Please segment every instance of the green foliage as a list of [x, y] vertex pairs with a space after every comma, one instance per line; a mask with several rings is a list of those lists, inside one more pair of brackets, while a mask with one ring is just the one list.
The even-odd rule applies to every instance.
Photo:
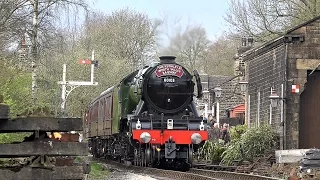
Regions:
[[272, 127], [266, 124], [264, 124], [260, 126], [261, 127], [248, 129], [249, 130], [240, 136], [242, 137], [232, 142], [222, 156], [223, 156], [222, 163], [226, 165], [231, 165], [233, 161], [238, 160], [246, 160], [251, 161], [256, 157], [258, 157], [272, 151], [272, 150], [277, 148], [278, 146], [278, 137], [277, 132], [273, 131]]
[[238, 126], [234, 126], [230, 128], [230, 132], [231, 138], [232, 140], [236, 141], [240, 139], [242, 135], [243, 134], [247, 131], [248, 127], [247, 129], [247, 125], [236, 125]]
[[24, 139], [24, 137], [29, 136], [30, 136], [31, 133], [28, 133], [25, 132], [21, 133], [6, 133], [0, 134], [0, 144], [7, 143], [22, 142]]
[[94, 178], [102, 178], [108, 175], [109, 172], [104, 169], [103, 165], [99, 164], [101, 163], [96, 163], [95, 162], [91, 163], [91, 171], [89, 175], [90, 176]]
[[241, 143], [241, 141], [235, 141], [231, 143], [226, 150], [222, 155], [222, 159], [221, 163], [225, 165], [232, 165], [233, 161], [239, 160], [243, 160], [244, 159], [243, 154]]
[[31, 74], [27, 73], [20, 73], [22, 74], [17, 74], [14, 76], [8, 79], [7, 80], [5, 84], [1, 86], [0, 90], [4, 96], [4, 103], [8, 104], [10, 107], [10, 114], [13, 115], [19, 114], [25, 111], [26, 107], [28, 107], [32, 105], [31, 96], [31, 92], [30, 88], [31, 82]]
[[37, 106], [26, 108], [26, 110], [22, 113], [18, 115], [23, 116], [36, 116], [40, 117], [51, 116], [51, 117], [55, 116], [54, 112], [47, 106], [43, 105], [37, 105]]
[[138, 62], [144, 64], [155, 50], [152, 47], [156, 40], [156, 28], [160, 24], [142, 13], [128, 9], [122, 9], [109, 14], [97, 13], [90, 13], [80, 29], [84, 29], [77, 39], [67, 38], [71, 35], [67, 33], [62, 33], [60, 37], [54, 40], [57, 45], [57, 51], [48, 50], [42, 53], [41, 61], [44, 64], [39, 71], [39, 100], [50, 107], [58, 109], [61, 102], [61, 90], [59, 85], [57, 85], [57, 81], [61, 81], [63, 64], [67, 64], [67, 81], [90, 81], [90, 65], [82, 65], [78, 64], [78, 59], [91, 59], [92, 50], [95, 50], [95, 59], [99, 61], [99, 67], [94, 69], [94, 81], [99, 83], [97, 86], [81, 86], [73, 90], [67, 98], [66, 107], [69, 116], [80, 116], [92, 99], [108, 88], [120, 82], [121, 79], [137, 68]]
[[84, 162], [83, 157], [79, 156], [77, 156], [74, 160], [75, 163], [83, 163]]
[[15, 115], [25, 111], [26, 107], [30, 107], [32, 105], [31, 94], [31, 73], [25, 72], [20, 69], [19, 68], [14, 66], [14, 63], [5, 63], [5, 59], [0, 59], [0, 76], [1, 74], [0, 83], [0, 93], [2, 97], [3, 95], [3, 103], [8, 104], [10, 107], [10, 116]]
[[214, 164], [215, 164], [219, 163], [222, 159], [222, 155], [226, 148], [223, 144], [223, 142], [217, 141], [206, 141], [203, 146], [199, 149], [198, 157], [196, 158], [203, 160], [210, 161]]

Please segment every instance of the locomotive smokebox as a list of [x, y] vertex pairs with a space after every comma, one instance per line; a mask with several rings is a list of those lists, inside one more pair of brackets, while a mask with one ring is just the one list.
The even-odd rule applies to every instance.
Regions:
[[159, 57], [160, 59], [160, 63], [175, 63], [175, 61], [176, 57], [174, 56], [161, 56]]

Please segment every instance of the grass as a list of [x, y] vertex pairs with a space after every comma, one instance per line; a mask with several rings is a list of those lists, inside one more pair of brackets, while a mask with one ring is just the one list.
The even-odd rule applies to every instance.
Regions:
[[[89, 179], [99, 179], [104, 178], [109, 175], [110, 172], [106, 169], [105, 169], [101, 163], [96, 162], [92, 161], [94, 162], [90, 162], [90, 166], [91, 170], [89, 175]], [[75, 163], [81, 163], [85, 161], [84, 158], [85, 157], [76, 157], [75, 159]]]
[[104, 166], [99, 163], [94, 162], [92, 163], [91, 164], [91, 171], [89, 175], [95, 177], [99, 177], [106, 176], [109, 172], [104, 169], [103, 167]]
[[93, 162], [91, 164], [91, 171], [89, 175], [90, 178], [101, 178], [106, 177], [109, 173], [110, 172], [106, 170], [102, 167], [104, 166], [99, 163]]
[[74, 162], [77, 163], [82, 163], [83, 161], [83, 157], [79, 157], [79, 156], [75, 158]]

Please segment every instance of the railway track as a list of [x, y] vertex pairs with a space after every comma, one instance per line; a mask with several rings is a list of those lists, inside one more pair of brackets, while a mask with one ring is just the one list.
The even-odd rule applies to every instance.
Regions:
[[245, 180], [280, 180], [277, 178], [268, 177], [264, 176], [254, 175], [249, 174], [232, 172], [222, 171], [216, 171], [201, 169], [191, 168], [188, 172], [192, 173], [206, 176], [211, 177], [213, 177], [217, 179], [223, 179], [223, 180], [227, 179]]
[[103, 163], [110, 164], [111, 166], [115, 166], [116, 168], [125, 169], [129, 171], [133, 171], [136, 174], [142, 174], [151, 176], [156, 178], [159, 177], [169, 179], [175, 179], [196, 180], [217, 180], [216, 178], [203, 175], [186, 172], [177, 171], [160, 169], [148, 167], [140, 167], [138, 166], [128, 165], [124, 163], [117, 162], [109, 160], [96, 159], [92, 159], [94, 160]]
[[93, 159], [102, 163], [110, 164], [117, 167], [138, 173], [142, 174], [149, 175], [156, 178], [158, 177], [172, 179], [204, 180], [278, 180], [278, 178], [267, 177], [265, 176], [253, 175], [242, 173], [231, 172], [225, 171], [217, 171], [202, 169], [192, 168], [187, 172], [160, 169], [156, 168], [135, 166], [109, 160], [95, 159]]

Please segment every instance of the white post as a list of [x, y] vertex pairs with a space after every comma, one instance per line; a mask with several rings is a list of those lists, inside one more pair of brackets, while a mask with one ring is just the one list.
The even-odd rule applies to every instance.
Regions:
[[258, 93], [257, 109], [257, 126], [260, 127], [260, 90]]
[[248, 123], [247, 121], [248, 124], [248, 128], [250, 128], [251, 124], [250, 115], [250, 95], [248, 95], [248, 102], [247, 109], [248, 117], [247, 115], [248, 119]]
[[[64, 113], [65, 111], [66, 101], [68, 96], [72, 90], [80, 86], [84, 86], [82, 85], [89, 86], [94, 86], [98, 85], [98, 82], [93, 82], [94, 76], [94, 64], [91, 64], [91, 80], [90, 82], [86, 81], [66, 81], [66, 64], [63, 64], [63, 76], [62, 81], [57, 81], [59, 82], [57, 83], [62, 85], [62, 89], [61, 98], [62, 99], [61, 106], [61, 113]], [[94, 49], [92, 52], [92, 60], [94, 60]], [[71, 87], [71, 89], [67, 91], [67, 86], [70, 87]]]
[[208, 105], [209, 104], [205, 103], [205, 117], [208, 118]]
[[[269, 121], [270, 126], [272, 122], [272, 106], [270, 101], [269, 110], [269, 117], [270, 115]], [[274, 90], [272, 86], [270, 91], [271, 93], [272, 94]]]
[[[94, 64], [91, 64], [91, 83], [93, 83], [94, 77]], [[94, 61], [94, 49], [92, 52], [92, 57], [91, 61]]]
[[220, 127], [220, 120], [219, 113], [220, 109], [219, 105], [220, 107], [219, 101], [217, 101], [217, 105], [216, 114], [217, 124], [218, 122], [218, 127]]
[[284, 111], [283, 113], [284, 110], [284, 106], [283, 108], [284, 103], [283, 100], [284, 96], [283, 98], [284, 94], [284, 86], [285, 85], [281, 84], [281, 110], [280, 119], [282, 124], [283, 122], [283, 117]]
[[212, 105], [212, 109], [211, 112], [212, 116], [215, 116], [214, 107], [214, 105]]
[[272, 106], [270, 102], [269, 109], [269, 117], [270, 115], [269, 119], [269, 123], [271, 126], [272, 122]]
[[61, 96], [62, 100], [61, 105], [61, 111], [63, 114], [65, 110], [66, 96], [66, 64], [63, 64], [63, 71], [62, 86], [62, 91]]
[[283, 97], [284, 99], [284, 84], [281, 84], [281, 108], [280, 119], [282, 127], [282, 135], [280, 135], [280, 137], [282, 136], [281, 146], [280, 149], [285, 149], [285, 132], [284, 117], [284, 104], [283, 99], [284, 101]]

